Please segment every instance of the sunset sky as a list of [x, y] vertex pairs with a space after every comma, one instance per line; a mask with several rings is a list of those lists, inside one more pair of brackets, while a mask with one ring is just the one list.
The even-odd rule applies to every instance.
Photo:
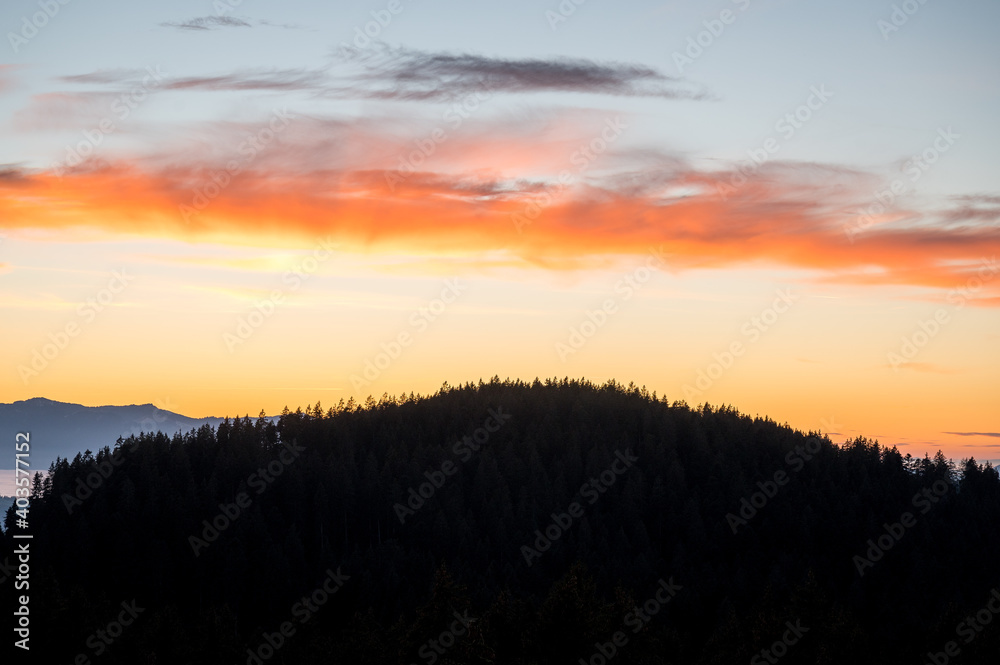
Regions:
[[89, 405], [154, 403], [194, 417], [281, 412], [282, 407], [439, 388], [492, 377], [575, 377], [636, 383], [676, 401], [723, 404], [841, 440], [863, 434], [919, 456], [941, 449], [952, 458], [1000, 459], [1000, 39], [1000, 4], [993, 0], [919, 2], [751, 0], [696, 2], [362, 0], [357, 2], [184, 0], [169, 3], [9, 0], [0, 9], [0, 147], [0, 313], [4, 361], [0, 403], [38, 397]]

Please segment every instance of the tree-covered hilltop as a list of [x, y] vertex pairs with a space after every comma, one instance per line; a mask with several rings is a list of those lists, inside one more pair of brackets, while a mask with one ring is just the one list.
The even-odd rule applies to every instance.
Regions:
[[[732, 663], [780, 657], [783, 663], [919, 663], [954, 640], [966, 663], [986, 662], [1000, 651], [1000, 625], [981, 627], [968, 642], [960, 623], [986, 607], [1000, 580], [1000, 482], [996, 469], [968, 461], [956, 468], [942, 456], [914, 460], [862, 437], [842, 445], [725, 407], [693, 409], [632, 386], [563, 380], [528, 383], [495, 379], [435, 393], [286, 411], [277, 423], [245, 417], [177, 436], [143, 435], [57, 463], [34, 486], [31, 506], [33, 651], [48, 662], [70, 662], [81, 653], [93, 663], [578, 663], [599, 663], [613, 654], [614, 663]], [[108, 628], [133, 601], [142, 611], [117, 637]], [[2, 561], [15, 546], [1, 534]]]
[[[0, 496], [0, 514], [6, 514], [8, 508], [13, 505], [15, 501], [15, 497]], [[0, 524], [0, 529], [4, 528]]]

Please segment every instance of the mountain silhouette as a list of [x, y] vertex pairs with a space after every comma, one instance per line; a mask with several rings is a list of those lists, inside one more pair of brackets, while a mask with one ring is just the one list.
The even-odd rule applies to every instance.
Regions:
[[[990, 663], [1000, 648], [999, 607], [1000, 478], [992, 465], [905, 456], [863, 436], [837, 444], [819, 432], [804, 432], [730, 408], [672, 402], [638, 386], [553, 379], [528, 383], [493, 380], [442, 389], [431, 396], [408, 395], [285, 410], [279, 418], [235, 419], [170, 436], [164, 433], [129, 436], [116, 446], [117, 430], [92, 455], [65, 455], [50, 474], [33, 482], [30, 512], [32, 539], [32, 598], [46, 611], [32, 614], [40, 662], [72, 662], [78, 654], [100, 656], [99, 663], [377, 663], [618, 664], [780, 662], [784, 665], [945, 662], [960, 651], [963, 663]], [[129, 623], [108, 646], [92, 638], [118, 617]], [[0, 566], [19, 543], [0, 533]], [[15, 510], [7, 510], [5, 526], [17, 528]]]
[[[0, 441], [14, 441], [18, 432], [30, 432], [30, 470], [46, 472], [57, 457], [69, 459], [88, 449], [95, 452], [103, 446], [113, 446], [118, 438], [146, 432], [162, 432], [169, 435], [205, 425], [217, 426], [221, 418], [192, 418], [160, 408], [152, 404], [90, 407], [42, 398], [34, 398], [0, 405]], [[0, 463], [0, 495], [12, 495], [12, 475], [13, 457]]]

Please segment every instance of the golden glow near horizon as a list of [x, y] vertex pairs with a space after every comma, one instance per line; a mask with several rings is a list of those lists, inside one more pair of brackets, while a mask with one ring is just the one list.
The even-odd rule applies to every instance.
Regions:
[[[441, 262], [408, 262], [406, 255], [346, 254], [322, 247], [296, 252], [158, 241], [91, 242], [84, 254], [75, 243], [8, 239], [24, 260], [20, 275], [48, 298], [4, 301], [21, 325], [5, 330], [5, 348], [23, 350], [15, 356], [17, 380], [8, 382], [4, 402], [38, 396], [90, 405], [154, 402], [194, 417], [272, 413], [321, 401], [327, 407], [352, 397], [361, 403], [369, 395], [435, 392], [445, 380], [452, 385], [498, 376], [525, 379], [569, 376], [640, 384], [672, 400], [730, 404], [751, 415], [765, 415], [805, 430], [824, 430], [836, 441], [863, 434], [918, 456], [941, 448], [954, 457], [994, 458], [991, 437], [972, 434], [995, 430], [996, 337], [984, 332], [995, 318], [993, 309], [905, 296], [896, 289], [837, 285], [801, 271], [715, 269], [672, 272], [649, 257], [621, 259], [613, 269], [562, 271], [458, 261], [449, 276], [441, 274]], [[888, 357], [929, 325], [940, 308], [951, 317], [905, 364], [895, 369]], [[53, 255], [64, 256], [59, 268], [50, 267]]]
[[694, 60], [671, 58], [669, 49], [704, 30], [702, 10], [688, 5], [589, 5], [555, 27], [529, 2], [481, 8], [475, 20], [447, 2], [408, 11], [392, 24], [392, 43], [340, 49], [369, 18], [364, 9], [292, 4], [286, 16], [209, 30], [179, 30], [176, 11], [205, 12], [205, 5], [122, 11], [114, 20], [81, 10], [74, 21], [55, 20], [0, 67], [0, 106], [8, 117], [0, 168], [0, 306], [6, 378], [0, 386], [3, 403], [39, 396], [89, 405], [168, 402], [189, 417], [254, 414], [311, 404], [437, 389], [478, 379], [570, 377], [644, 385], [671, 400], [721, 404], [842, 439], [865, 434], [918, 456], [941, 449], [954, 458], [1000, 459], [1000, 263], [997, 97], [983, 82], [996, 75], [995, 2], [949, 19], [961, 23], [962, 48], [948, 48], [928, 14], [883, 38], [869, 4], [852, 1], [803, 11], [741, 2], [740, 24]]

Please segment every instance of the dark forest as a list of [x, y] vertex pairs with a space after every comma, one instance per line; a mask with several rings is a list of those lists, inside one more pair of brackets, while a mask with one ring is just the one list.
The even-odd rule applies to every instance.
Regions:
[[[816, 663], [996, 663], [1000, 640], [994, 608], [1000, 608], [1000, 478], [991, 464], [904, 455], [864, 436], [835, 445], [825, 433], [796, 431], [769, 418], [747, 416], [728, 406], [688, 406], [632, 385], [555, 379], [530, 383], [494, 380], [439, 390], [436, 394], [303, 407], [275, 419], [246, 417], [172, 436], [145, 433], [59, 462], [35, 478], [31, 496], [33, 653], [38, 663], [61, 664], [385, 663], [389, 664]], [[10, 562], [16, 544], [0, 535], [0, 561]], [[17, 516], [11, 506], [4, 522], [10, 530]]]

